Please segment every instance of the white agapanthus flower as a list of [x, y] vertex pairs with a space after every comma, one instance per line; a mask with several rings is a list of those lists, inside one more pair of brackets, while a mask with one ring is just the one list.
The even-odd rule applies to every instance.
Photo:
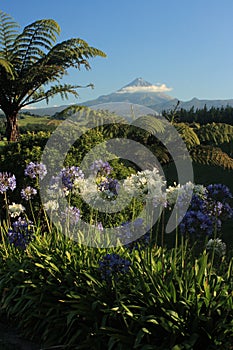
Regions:
[[182, 185], [174, 183], [174, 186], [169, 186], [166, 190], [167, 200], [168, 206], [172, 206], [176, 203], [178, 203], [179, 206], [183, 206], [190, 203], [194, 189], [195, 185], [190, 181], [183, 185]]
[[206, 194], [206, 187], [202, 185], [198, 184], [199, 185], [194, 185], [193, 192], [195, 194], [202, 198], [204, 198]]
[[88, 203], [94, 203], [99, 198], [100, 194], [96, 183], [93, 177], [90, 177], [86, 179], [79, 183], [79, 192], [83, 199]]
[[47, 211], [54, 211], [58, 209], [59, 208], [59, 204], [58, 201], [54, 200], [49, 200], [48, 202], [44, 203], [44, 209]]
[[153, 170], [146, 170], [139, 172], [136, 173], [138, 174], [132, 174], [124, 180], [123, 185], [125, 192], [135, 197], [143, 197], [149, 199], [153, 199], [157, 196], [161, 197], [163, 188], [166, 184], [166, 181], [164, 181], [157, 168], [153, 168]]
[[87, 179], [81, 178], [75, 178], [73, 183], [72, 192], [72, 193], [77, 195], [83, 192], [84, 191], [85, 191], [87, 184]]
[[8, 206], [10, 207], [8, 209], [11, 217], [16, 217], [20, 215], [24, 210], [25, 212], [25, 207], [20, 204], [12, 203], [13, 204]]
[[221, 257], [225, 255], [226, 253], [226, 245], [221, 239], [217, 238], [215, 239], [210, 239], [207, 244], [206, 246], [206, 250], [212, 252], [216, 253], [217, 255]]

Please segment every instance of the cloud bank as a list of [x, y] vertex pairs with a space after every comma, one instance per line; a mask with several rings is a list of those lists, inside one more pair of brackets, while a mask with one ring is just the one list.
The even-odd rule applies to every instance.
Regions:
[[162, 84], [160, 85], [140, 86], [131, 86], [125, 87], [117, 91], [117, 93], [127, 93], [144, 92], [153, 92], [160, 93], [167, 92], [172, 90], [173, 89], [168, 87], [164, 84]]

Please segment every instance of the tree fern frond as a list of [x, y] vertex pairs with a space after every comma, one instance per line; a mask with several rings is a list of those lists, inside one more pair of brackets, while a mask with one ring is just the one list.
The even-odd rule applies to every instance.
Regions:
[[188, 125], [184, 123], [174, 123], [173, 125], [176, 129], [182, 138], [188, 148], [198, 145], [200, 145], [200, 141], [198, 136], [196, 132]]
[[213, 143], [217, 145], [221, 144], [225, 142], [229, 142], [233, 140], [233, 126], [228, 124], [222, 123], [210, 123], [205, 125], [203, 125], [198, 131], [197, 129], [197, 133], [201, 141], [202, 142], [206, 142]]
[[90, 68], [88, 61], [86, 59], [94, 57], [98, 55], [99, 56], [106, 57], [106, 54], [100, 50], [89, 46], [84, 40], [78, 38], [74, 38], [62, 42], [54, 46], [47, 55], [44, 61], [45, 61], [47, 65], [53, 65], [55, 64], [66, 69], [71, 66], [79, 69], [81, 65], [84, 65], [86, 69]]
[[82, 86], [65, 84], [63, 85], [58, 85], [52, 86], [49, 90], [45, 91], [44, 89], [40, 88], [39, 91], [35, 91], [32, 95], [24, 100], [21, 105], [21, 108], [26, 105], [28, 105], [32, 103], [39, 102], [44, 100], [48, 103], [50, 98], [53, 98], [55, 95], [60, 94], [61, 98], [64, 99], [68, 99], [68, 94], [72, 94], [76, 97], [78, 97], [78, 93], [77, 93], [76, 89], [81, 87]]
[[38, 60], [46, 54], [40, 49], [42, 48], [48, 51], [52, 48], [57, 39], [57, 36], [60, 32], [60, 28], [56, 21], [49, 19], [45, 19], [36, 21], [29, 25], [25, 27], [22, 33], [16, 38], [15, 43], [15, 48], [17, 52], [17, 56], [21, 63], [21, 72], [27, 69]]
[[3, 11], [0, 11], [0, 43], [1, 57], [7, 60], [9, 60], [11, 55], [11, 49], [12, 51], [14, 41], [18, 34], [18, 28], [20, 27], [18, 23], [14, 21], [14, 19]]
[[[8, 61], [4, 59], [0, 58], [0, 71], [1, 73], [1, 69], [2, 69], [12, 77], [13, 80], [14, 78], [14, 68], [12, 64]], [[1, 57], [1, 52], [0, 55]]]
[[218, 166], [222, 167], [226, 169], [233, 169], [233, 159], [230, 157], [224, 152], [219, 148], [210, 146], [205, 146], [202, 145], [194, 147], [190, 150], [190, 155], [193, 161], [194, 162], [207, 165], [211, 165]]
[[132, 125], [138, 127], [147, 131], [153, 135], [155, 135], [158, 133], [163, 133], [165, 129], [165, 125], [164, 120], [158, 118], [158, 117], [150, 115], [146, 115], [148, 116], [142, 116], [138, 118], [132, 122]]

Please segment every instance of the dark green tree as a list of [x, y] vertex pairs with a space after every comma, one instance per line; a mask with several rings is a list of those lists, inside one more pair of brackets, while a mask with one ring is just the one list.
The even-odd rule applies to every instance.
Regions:
[[[45, 100], [48, 104], [49, 99], [58, 94], [63, 98], [68, 98], [68, 94], [73, 94], [76, 98], [78, 95], [76, 89], [82, 87], [77, 85], [62, 84], [61, 79], [67, 72], [69, 67], [80, 69], [83, 65], [86, 69], [90, 69], [89, 59], [96, 56], [106, 57], [105, 53], [98, 49], [90, 46], [83, 40], [79, 38], [73, 38], [57, 43], [57, 38], [60, 33], [60, 28], [57, 22], [52, 19], [46, 19], [38, 20], [25, 27], [21, 33], [19, 31], [19, 24], [14, 21], [12, 17], [0, 10], [0, 106], [6, 117], [6, 136], [8, 141], [16, 141], [19, 137], [17, 114], [24, 106], [33, 104]], [[90, 84], [86, 86], [94, 86]]]

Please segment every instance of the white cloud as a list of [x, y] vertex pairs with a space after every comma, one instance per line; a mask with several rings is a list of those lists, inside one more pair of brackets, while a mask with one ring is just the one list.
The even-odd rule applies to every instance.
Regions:
[[154, 92], [158, 93], [159, 92], [163, 93], [164, 92], [170, 91], [173, 89], [168, 87], [164, 84], [158, 84], [160, 85], [142, 86], [131, 86], [125, 87], [118, 91], [116, 92], [121, 93], [127, 93], [144, 92]]

